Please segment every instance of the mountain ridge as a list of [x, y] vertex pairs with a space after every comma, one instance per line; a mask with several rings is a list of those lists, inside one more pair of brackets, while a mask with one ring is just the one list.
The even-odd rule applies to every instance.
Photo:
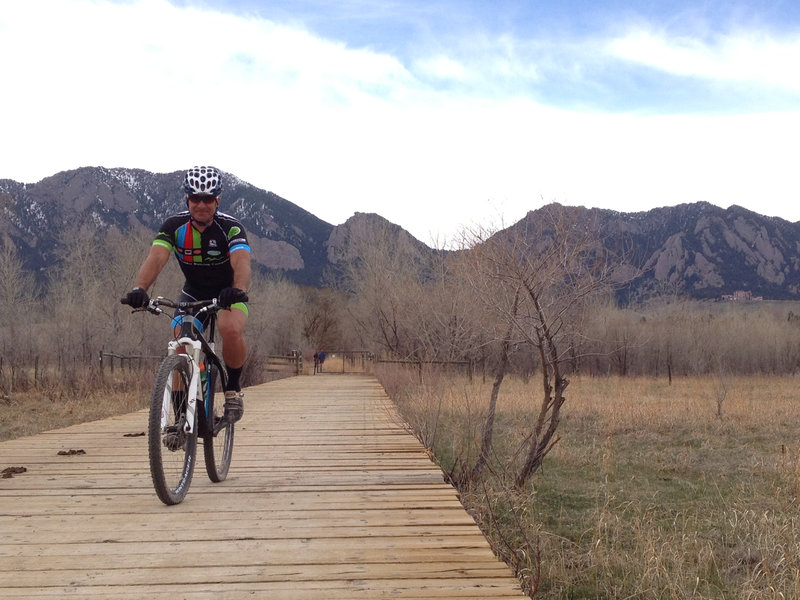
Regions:
[[[625, 296], [630, 302], [676, 291], [697, 299], [714, 299], [742, 290], [770, 299], [796, 299], [800, 297], [800, 224], [759, 214], [736, 205], [723, 209], [703, 201], [628, 213], [599, 208], [569, 207], [554, 203], [529, 212], [515, 227], [527, 219], [536, 219], [545, 211], [563, 211], [594, 225], [604, 239], [627, 248], [623, 258], [641, 274], [626, 287]], [[155, 231], [166, 216], [184, 208], [183, 172], [153, 173], [141, 169], [84, 167], [51, 175], [34, 184], [0, 179], [0, 236], [12, 239], [29, 269], [42, 270], [58, 261], [58, 237], [52, 233], [66, 223], [101, 229], [115, 227], [123, 231], [139, 226]], [[363, 227], [389, 222], [374, 213], [356, 213], [341, 225], [330, 224], [274, 193], [253, 186], [230, 173], [225, 173], [221, 210], [240, 219], [249, 234], [254, 264], [266, 272], [279, 272], [297, 283], [319, 287], [324, 285], [326, 272], [334, 266], [334, 249], [344, 243], [346, 230], [358, 223]], [[392, 229], [413, 239], [421, 248], [428, 248], [396, 224]]]

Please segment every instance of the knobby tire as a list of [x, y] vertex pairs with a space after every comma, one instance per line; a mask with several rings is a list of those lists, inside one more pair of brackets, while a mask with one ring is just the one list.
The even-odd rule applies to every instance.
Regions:
[[[157, 496], [166, 505], [178, 504], [184, 499], [191, 483], [196, 458], [197, 444], [197, 425], [196, 418], [192, 434], [182, 433], [183, 415], [185, 415], [190, 378], [190, 368], [185, 355], [171, 355], [164, 359], [156, 376], [151, 399], [148, 426], [148, 444], [151, 475]], [[171, 399], [167, 427], [162, 430], [161, 417], [165, 393], [170, 394]]]
[[228, 423], [214, 436], [213, 431], [214, 425], [224, 419], [224, 401], [217, 371], [217, 366], [209, 363], [206, 387], [204, 393], [206, 416], [206, 431], [203, 436], [203, 442], [204, 456], [207, 473], [211, 481], [216, 483], [224, 481], [227, 476], [232, 457], [234, 438], [234, 424]]

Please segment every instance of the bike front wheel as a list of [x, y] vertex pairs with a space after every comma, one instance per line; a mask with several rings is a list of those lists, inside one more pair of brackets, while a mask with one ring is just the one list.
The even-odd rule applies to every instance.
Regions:
[[211, 364], [208, 369], [207, 387], [204, 391], [206, 425], [203, 437], [204, 458], [208, 476], [212, 482], [223, 482], [227, 476], [232, 457], [234, 438], [234, 424], [225, 421], [222, 393], [222, 388], [216, 365]]
[[162, 363], [155, 380], [150, 407], [148, 426], [148, 444], [151, 475], [157, 496], [164, 504], [171, 505], [180, 503], [184, 498], [188, 490], [192, 479], [197, 446], [197, 427], [196, 416], [192, 433], [186, 433], [184, 429], [188, 403], [188, 394], [191, 371], [187, 359], [184, 355], [176, 354], [167, 357]]

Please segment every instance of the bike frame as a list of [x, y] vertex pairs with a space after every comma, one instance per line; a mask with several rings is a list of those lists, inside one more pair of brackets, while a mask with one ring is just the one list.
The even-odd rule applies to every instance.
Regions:
[[[173, 319], [174, 326], [180, 325], [180, 334], [178, 338], [168, 343], [168, 355], [177, 355], [185, 357], [190, 369], [191, 376], [187, 398], [187, 408], [186, 421], [183, 426], [185, 432], [190, 433], [194, 432], [195, 417], [198, 399], [207, 407], [208, 405], [202, 397], [203, 391], [200, 382], [201, 369], [200, 365], [204, 360], [213, 362], [217, 368], [217, 377], [221, 378], [222, 389], [226, 389], [227, 383], [227, 375], [219, 358], [215, 353], [213, 338], [216, 317], [213, 312], [209, 327], [211, 341], [207, 340], [203, 334], [203, 325], [196, 316], [209, 311], [209, 307], [204, 307], [193, 315], [185, 313], [177, 316]], [[162, 427], [167, 425], [171, 399], [171, 394], [165, 390], [162, 408]], [[200, 434], [204, 433], [203, 429], [213, 430], [215, 436], [226, 423], [210, 423], [207, 428], [201, 428]], [[208, 381], [209, 386], [214, 382]]]

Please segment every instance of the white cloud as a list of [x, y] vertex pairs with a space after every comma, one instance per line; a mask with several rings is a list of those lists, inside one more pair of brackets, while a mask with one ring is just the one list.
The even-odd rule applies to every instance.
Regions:
[[[721, 117], [604, 115], [546, 108], [529, 99], [500, 94], [478, 86], [499, 76], [537, 81], [536, 65], [517, 40], [505, 39], [490, 56], [477, 50], [493, 46], [484, 38], [472, 56], [435, 52], [406, 67], [397, 57], [315, 37], [304, 29], [204, 10], [176, 7], [163, 0], [142, 0], [113, 4], [101, 0], [41, 1], [9, 4], [0, 15], [0, 55], [18, 58], [0, 62], [0, 79], [8, 83], [4, 96], [4, 143], [0, 145], [0, 177], [32, 182], [62, 170], [91, 165], [139, 168], [163, 172], [210, 163], [280, 195], [336, 225], [356, 212], [377, 212], [428, 242], [439, 233], [450, 236], [463, 224], [511, 222], [550, 200], [630, 211], [705, 199], [723, 206], [738, 203], [763, 213], [800, 221], [800, 194], [792, 170], [793, 142], [800, 137], [799, 113]], [[677, 45], [663, 37], [640, 33], [621, 38], [611, 47], [617, 55], [675, 73], [709, 77], [732, 72], [791, 85], [794, 70], [766, 75], [754, 66], [737, 69], [729, 65], [748, 52], [764, 57], [777, 50], [729, 41], [717, 46], [686, 42]], [[477, 87], [469, 95], [435, 87], [427, 77], [465, 81]]]
[[710, 39], [669, 35], [650, 28], [633, 30], [622, 36], [609, 42], [608, 47], [611, 55], [676, 75], [776, 86], [800, 93], [800, 79], [796, 66], [800, 61], [800, 34], [777, 38], [758, 31], [739, 31], [711, 36]]
[[448, 56], [442, 55], [427, 57], [417, 62], [416, 67], [420, 73], [435, 79], [462, 81], [469, 78], [469, 71], [467, 67], [459, 61]]

